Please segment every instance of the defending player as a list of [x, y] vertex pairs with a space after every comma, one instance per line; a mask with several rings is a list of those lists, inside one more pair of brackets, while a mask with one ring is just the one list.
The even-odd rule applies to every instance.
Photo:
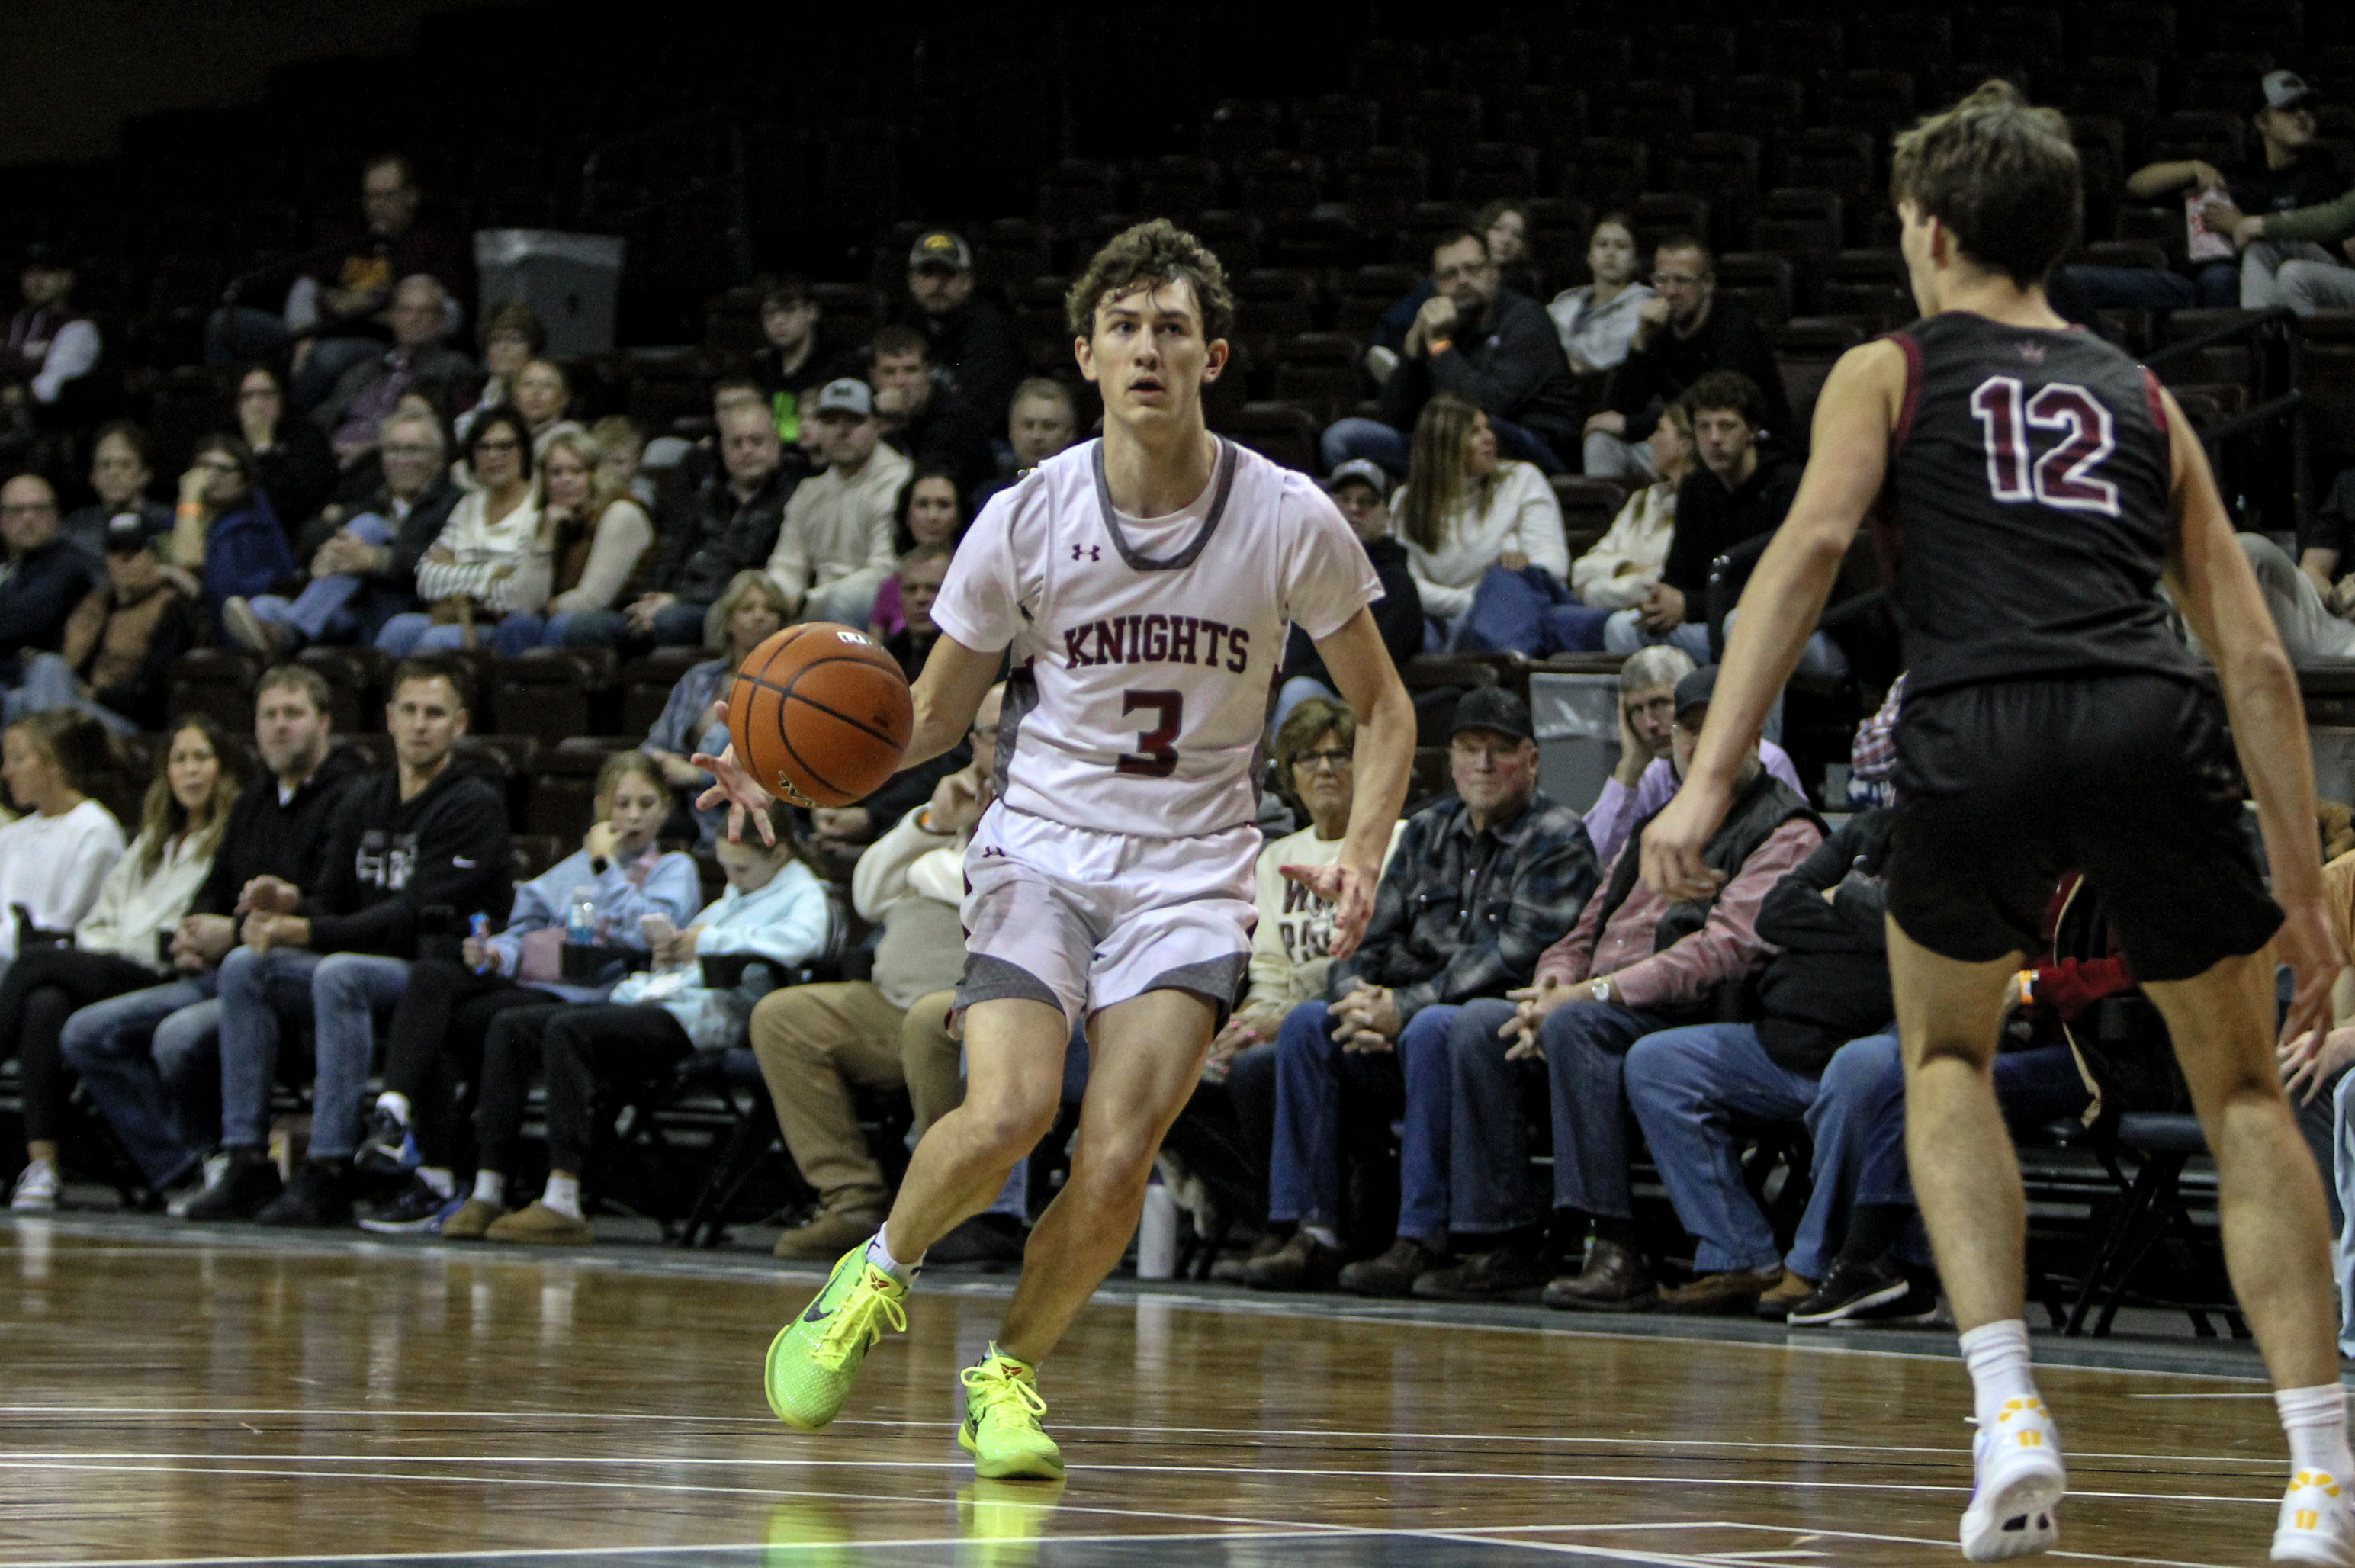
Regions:
[[[978, 827], [967, 856], [967, 962], [961, 988], [967, 1097], [922, 1139], [883, 1231], [839, 1261], [820, 1296], [772, 1344], [765, 1380], [773, 1410], [793, 1427], [814, 1431], [832, 1421], [883, 1324], [904, 1328], [901, 1303], [928, 1245], [986, 1205], [1055, 1119], [1070, 1029], [1088, 1020], [1092, 1068], [1070, 1179], [1034, 1230], [999, 1339], [963, 1377], [968, 1398], [960, 1437], [983, 1477], [1061, 1477], [1033, 1372], [1126, 1249], [1161, 1140], [1189, 1096], [1249, 957], [1257, 832], [1254, 763], [1287, 622], [1309, 631], [1343, 694], [1359, 712], [1357, 798], [1340, 862], [1299, 878], [1338, 904], [1334, 952], [1352, 951], [1362, 933], [1412, 755], [1412, 711], [1366, 607], [1380, 590], [1361, 546], [1314, 483], [1206, 432], [1200, 393], [1226, 365], [1231, 302], [1218, 260], [1190, 236], [1158, 219], [1129, 229], [1099, 252], [1068, 299], [1079, 366], [1103, 396], [1103, 435], [1049, 460], [986, 507], [962, 542], [932, 614], [943, 634], [913, 689], [916, 724], [906, 763], [940, 754], [964, 734], [1008, 647], [1015, 669], [999, 729], [998, 799]], [[701, 760], [739, 805], [765, 798], [730, 759]]]
[[[1680, 794], [1643, 835], [1646, 880], [1673, 896], [1711, 880], [1700, 857], [1770, 704], [1794, 666], [1861, 518], [1888, 487], [1895, 558], [1894, 597], [1911, 676], [1898, 737], [1899, 820], [1887, 874], [1889, 945], [1907, 1069], [1908, 1156], [1976, 1392], [1975, 1493], [1960, 1527], [1965, 1555], [1984, 1562], [2050, 1548], [2065, 1479], [2053, 1425], [2033, 1387], [2023, 1311], [2021, 1183], [1989, 1080], [2007, 983], [2034, 944], [2041, 907], [2060, 872], [2081, 869], [2100, 891], [2127, 956], [2168, 1023], [2219, 1171], [2227, 1264], [2271, 1372], [2295, 1467], [2272, 1549], [2275, 1561], [2355, 1563], [2355, 1526], [2320, 1184], [2280, 1089], [2273, 1028], [2276, 958], [2296, 974], [2288, 1041], [2324, 1019], [2339, 958], [2322, 904], [2309, 756], [2296, 684], [2190, 429], [2150, 373], [2050, 311], [2041, 284], [2079, 227], [2079, 166], [2062, 119], [1996, 82], [1897, 139], [1892, 186], [1921, 322], [1844, 356], [1828, 381], [1815, 418], [1813, 455], [1794, 507], [1750, 581], [1703, 737]], [[2222, 719], [2196, 663], [2168, 629], [2160, 578], [2213, 662], [2272, 864], [2270, 901], [2240, 832], [2241, 804]]]

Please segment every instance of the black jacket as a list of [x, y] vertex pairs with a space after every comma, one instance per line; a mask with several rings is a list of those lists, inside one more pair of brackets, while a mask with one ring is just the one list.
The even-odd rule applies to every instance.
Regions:
[[[1425, 625], [1418, 591], [1410, 570], [1407, 547], [1396, 538], [1383, 536], [1363, 543], [1383, 588], [1383, 596], [1369, 607], [1394, 666], [1401, 667], [1423, 648]], [[1324, 662], [1305, 631], [1295, 625], [1291, 630], [1280, 678], [1304, 677], [1332, 685]]]
[[289, 800], [282, 803], [276, 779], [265, 776], [242, 792], [232, 808], [208, 876], [191, 905], [191, 912], [226, 916], [233, 913], [243, 887], [255, 877], [275, 876], [307, 892], [318, 886], [328, 841], [330, 822], [346, 788], [367, 770], [365, 761], [350, 748], [336, 746]]
[[1626, 441], [1640, 441], [1651, 432], [1662, 408], [1705, 374], [1719, 370], [1740, 371], [1756, 383], [1765, 403], [1765, 429], [1793, 446], [1805, 445], [1806, 432], [1796, 429], [1773, 349], [1754, 315], [1740, 301], [1714, 298], [1707, 319], [1690, 338], [1678, 338], [1672, 330], [1656, 333], [1647, 347], [1632, 350], [1609, 379], [1605, 404], [1627, 418]]
[[12, 665], [17, 656], [29, 651], [55, 652], [59, 649], [67, 622], [94, 585], [98, 576], [87, 556], [60, 537], [7, 565], [5, 578], [0, 578], [0, 656]]
[[1889, 1029], [1894, 1015], [1885, 937], [1883, 872], [1895, 812], [1881, 808], [1859, 814], [1817, 847], [1806, 861], [1769, 891], [1757, 917], [1756, 933], [1777, 949], [1759, 978], [1759, 1040], [1770, 1058], [1787, 1071], [1817, 1074], [1842, 1044]]
[[945, 315], [934, 316], [912, 306], [904, 320], [927, 336], [932, 366], [947, 373], [952, 395], [986, 431], [1003, 431], [1015, 389], [1030, 371], [1020, 328], [1012, 314], [993, 300], [976, 296]]
[[368, 773], [348, 786], [336, 807], [320, 877], [295, 912], [311, 922], [310, 948], [320, 953], [358, 952], [404, 959], [418, 957], [421, 912], [438, 906], [449, 912], [452, 925], [459, 930], [477, 912], [501, 919], [512, 904], [512, 849], [505, 800], [497, 784], [475, 765], [456, 758], [426, 789], [406, 802], [400, 798], [398, 767]]
[[799, 480], [783, 466], [771, 474], [750, 499], [741, 499], [724, 469], [715, 469], [685, 497], [677, 515], [663, 519], [660, 556], [654, 588], [675, 594], [682, 603], [709, 605], [719, 598], [737, 571], [764, 567], [774, 549], [785, 506]]
[[[1732, 492], [1704, 464], [1696, 464], [1678, 488], [1676, 517], [1661, 581], [1688, 595], [1687, 618], [1698, 622], [1705, 613], [1701, 602], [1712, 560], [1737, 543], [1779, 528], [1795, 496], [1805, 466], [1784, 450], [1761, 444], [1758, 464], [1749, 479]], [[1729, 587], [1738, 592], [1755, 561], [1734, 571]]]
[[1438, 392], [1453, 392], [1474, 402], [1490, 415], [1518, 424], [1546, 442], [1565, 463], [1575, 463], [1582, 423], [1579, 396], [1551, 319], [1537, 302], [1508, 291], [1500, 291], [1478, 325], [1456, 338], [1451, 350], [1435, 357], [1403, 358], [1383, 387], [1379, 408], [1382, 423], [1411, 432], [1424, 405]]

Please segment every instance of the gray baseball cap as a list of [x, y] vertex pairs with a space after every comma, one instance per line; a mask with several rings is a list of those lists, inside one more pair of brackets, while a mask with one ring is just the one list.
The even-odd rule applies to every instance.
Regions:
[[845, 377], [826, 383], [820, 390], [811, 411], [814, 416], [821, 417], [829, 413], [847, 413], [861, 419], [871, 417], [875, 412], [872, 390], [868, 383], [858, 379]]
[[1361, 483], [1369, 486], [1378, 497], [1386, 497], [1389, 490], [1389, 475], [1379, 464], [1369, 459], [1360, 458], [1345, 462], [1337, 466], [1324, 483], [1328, 495], [1346, 483]]

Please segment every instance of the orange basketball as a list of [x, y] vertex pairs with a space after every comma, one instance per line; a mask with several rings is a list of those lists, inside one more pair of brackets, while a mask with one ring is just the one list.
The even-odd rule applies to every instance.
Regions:
[[729, 726], [737, 758], [770, 793], [804, 807], [850, 805], [872, 793], [897, 770], [912, 731], [912, 703], [907, 681], [894, 658], [866, 634], [832, 623], [812, 623], [785, 628], [765, 640], [743, 661], [731, 684], [728, 703]]

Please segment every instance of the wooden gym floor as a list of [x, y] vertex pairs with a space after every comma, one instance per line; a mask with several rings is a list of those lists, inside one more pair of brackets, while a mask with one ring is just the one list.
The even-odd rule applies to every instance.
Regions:
[[[1945, 1565], [1969, 1479], [1966, 1384], [1945, 1332], [1863, 1329], [1810, 1334], [1644, 1318], [1574, 1319], [1519, 1307], [1455, 1311], [1172, 1287], [1108, 1287], [1045, 1372], [1050, 1424], [1073, 1467], [1065, 1488], [976, 1483], [953, 1438], [954, 1376], [991, 1335], [1008, 1280], [937, 1271], [920, 1285], [909, 1334], [878, 1348], [842, 1421], [819, 1436], [793, 1435], [767, 1415], [758, 1380], [764, 1344], [820, 1277], [758, 1256], [609, 1246], [555, 1255], [104, 1217], [0, 1222], [0, 1563], [391, 1561], [442, 1564], [800, 1567], [1351, 1568], [1375, 1563], [1480, 1568], [1525, 1563]], [[2286, 1464], [2270, 1400], [2244, 1346], [2113, 1341], [2087, 1348], [2039, 1339], [2042, 1384], [2064, 1427], [2076, 1491], [2063, 1512], [2063, 1554], [2081, 1563], [2232, 1564], [2262, 1562]]]

